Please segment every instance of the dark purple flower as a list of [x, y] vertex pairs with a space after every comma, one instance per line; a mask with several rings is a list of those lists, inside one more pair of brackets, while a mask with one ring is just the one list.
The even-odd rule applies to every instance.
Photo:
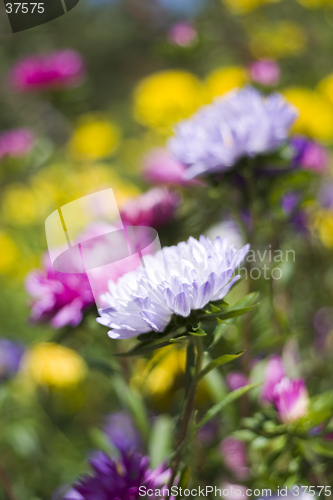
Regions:
[[86, 275], [73, 273], [71, 274], [61, 273], [54, 270], [47, 255], [44, 260], [44, 268], [40, 270], [34, 270], [27, 276], [26, 283], [26, 289], [32, 298], [31, 317], [32, 321], [50, 321], [52, 326], [56, 328], [60, 328], [66, 325], [76, 326], [81, 322], [83, 315], [83, 311], [94, 303], [94, 299], [88, 279]]
[[34, 137], [32, 133], [29, 129], [21, 128], [23, 129], [14, 129], [5, 131], [0, 134], [0, 159], [7, 157], [19, 157], [23, 156], [27, 154], [32, 150], [34, 143]]
[[107, 417], [104, 431], [112, 444], [123, 453], [137, 451], [142, 448], [142, 441], [139, 433], [135, 427], [132, 418], [125, 412], [118, 412]]
[[[92, 475], [82, 477], [74, 487], [63, 498], [63, 500], [136, 500], [143, 498], [139, 491], [140, 486], [149, 489], [163, 488], [169, 479], [170, 473], [163, 465], [152, 471], [149, 468], [149, 459], [138, 454], [123, 454], [119, 461], [113, 460], [103, 453], [98, 453], [90, 462], [92, 469]], [[82, 496], [72, 496], [78, 494]]]
[[274, 60], [268, 59], [264, 59], [257, 61], [253, 62], [249, 67], [250, 76], [253, 82], [260, 84], [264, 86], [274, 86], [279, 83], [281, 74], [279, 66]]
[[19, 344], [14, 342], [7, 339], [2, 338], [0, 341], [0, 381], [4, 379], [9, 378], [14, 375], [15, 375], [19, 368], [20, 364], [24, 351], [23, 347]]
[[329, 164], [329, 154], [326, 148], [325, 148], [316, 142], [307, 138], [304, 136], [297, 135], [292, 138], [290, 142], [291, 145], [294, 150], [293, 164], [307, 170], [312, 170], [318, 173], [326, 172]]
[[190, 178], [209, 173], [223, 172], [230, 169], [243, 157], [253, 157], [274, 151], [278, 148], [287, 140], [290, 129], [297, 116], [297, 110], [287, 102], [282, 95], [277, 93], [264, 97], [255, 88], [249, 87], [232, 91], [217, 99], [211, 104], [200, 109], [190, 118], [180, 123], [176, 128], [175, 136], [170, 140], [170, 149], [177, 159], [187, 166], [187, 177]]
[[36, 91], [65, 88], [75, 86], [82, 82], [85, 72], [85, 67], [81, 55], [72, 50], [63, 50], [46, 54], [32, 55], [26, 57], [15, 64], [11, 70], [8, 78], [9, 84], [15, 91], [22, 92]]

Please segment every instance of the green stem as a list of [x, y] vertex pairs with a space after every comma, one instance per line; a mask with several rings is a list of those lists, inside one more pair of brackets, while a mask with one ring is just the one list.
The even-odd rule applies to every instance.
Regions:
[[189, 425], [193, 421], [195, 400], [198, 384], [198, 376], [202, 369], [203, 357], [203, 346], [200, 337], [193, 337], [190, 341], [195, 343], [195, 368], [192, 380], [184, 407], [178, 436], [176, 445], [176, 449], [171, 466], [171, 476], [169, 481], [168, 488], [170, 494], [168, 497], [169, 499], [171, 495], [171, 489], [177, 476], [182, 456], [184, 451], [184, 445], [188, 432]]
[[4, 490], [8, 499], [9, 500], [16, 500], [16, 496], [15, 496], [13, 491], [9, 480], [4, 470], [0, 464], [0, 481], [2, 484]]

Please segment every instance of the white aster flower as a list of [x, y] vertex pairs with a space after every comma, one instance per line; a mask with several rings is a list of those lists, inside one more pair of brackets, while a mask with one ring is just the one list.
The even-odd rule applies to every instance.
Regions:
[[154, 255], [145, 256], [145, 268], [140, 268], [124, 275], [115, 283], [109, 281], [109, 291], [102, 298], [109, 307], [100, 310], [100, 316], [96, 321], [111, 328], [109, 334], [111, 338], [129, 338], [152, 331], [163, 332], [173, 315], [188, 317], [193, 310], [201, 309], [211, 301], [223, 299], [233, 284], [241, 277], [233, 274], [248, 252], [249, 245], [244, 246], [239, 252], [234, 246], [229, 246], [227, 239], [218, 237], [213, 241], [201, 235], [199, 241], [191, 237], [187, 242], [181, 242], [177, 246], [165, 247]]

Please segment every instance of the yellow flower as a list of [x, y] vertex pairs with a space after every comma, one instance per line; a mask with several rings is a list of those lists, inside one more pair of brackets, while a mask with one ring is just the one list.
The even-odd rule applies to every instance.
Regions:
[[279, 1], [280, 0], [222, 0], [226, 5], [229, 9], [237, 13], [243, 13], [248, 12], [262, 5], [267, 3], [271, 3]]
[[14, 264], [19, 257], [19, 253], [17, 247], [14, 242], [9, 235], [2, 231], [0, 233], [0, 274], [4, 274], [11, 270]]
[[119, 145], [120, 139], [120, 132], [118, 127], [113, 123], [105, 119], [96, 117], [93, 115], [87, 115], [82, 118], [71, 139], [69, 144], [70, 150], [74, 157], [90, 159], [96, 159], [106, 157], [115, 152]]
[[86, 377], [87, 368], [83, 359], [73, 350], [58, 344], [49, 342], [51, 343], [39, 343], [29, 349], [24, 358], [23, 363], [24, 374], [36, 385], [47, 386], [54, 389], [63, 389], [75, 386], [81, 382]]
[[243, 68], [236, 66], [232, 66], [228, 67], [224, 67], [216, 69], [207, 76], [206, 81], [207, 89], [207, 93], [211, 99], [215, 97], [223, 94], [237, 87], [242, 87], [249, 80], [247, 72]]
[[295, 132], [302, 133], [311, 137], [325, 142], [329, 142], [333, 140], [333, 107], [327, 99], [319, 93], [304, 87], [293, 87], [288, 89], [284, 93], [285, 97], [293, 104], [297, 107], [300, 113], [299, 117], [295, 124], [294, 129]]
[[134, 114], [137, 121], [149, 127], [167, 129], [178, 121], [191, 115], [203, 102], [203, 87], [199, 80], [192, 74], [185, 71], [170, 70], [152, 74], [141, 81], [134, 92]]
[[16, 183], [8, 186], [4, 191], [2, 199], [2, 213], [5, 220], [11, 223], [23, 225], [29, 225], [39, 220], [40, 214], [40, 208], [35, 197], [33, 192], [30, 187], [23, 184]]
[[310, 228], [313, 233], [318, 237], [325, 246], [329, 248], [333, 248], [333, 211], [328, 209], [326, 210], [321, 209], [316, 211], [311, 215], [310, 220]]
[[318, 85], [318, 91], [321, 92], [333, 105], [333, 73], [332, 73], [321, 80]]
[[303, 50], [306, 44], [306, 35], [303, 29], [300, 25], [290, 21], [282, 21], [275, 24], [256, 27], [254, 31], [250, 35], [250, 48], [255, 57], [259, 59], [265, 57], [280, 58], [280, 57], [296, 55], [300, 54]]

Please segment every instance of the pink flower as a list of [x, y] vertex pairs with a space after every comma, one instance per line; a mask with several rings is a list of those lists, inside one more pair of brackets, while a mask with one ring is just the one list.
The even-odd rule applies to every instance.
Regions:
[[221, 491], [220, 497], [221, 496], [226, 499], [239, 499], [247, 497], [246, 493], [247, 489], [243, 486], [226, 482], [222, 484], [221, 489], [220, 487]]
[[265, 401], [270, 402], [274, 402], [275, 397], [274, 395], [275, 387], [282, 379], [285, 375], [285, 370], [283, 365], [282, 360], [279, 355], [272, 355], [269, 359], [266, 365], [264, 373], [264, 379], [261, 392], [260, 398]]
[[246, 480], [249, 476], [249, 469], [246, 464], [246, 448], [245, 443], [235, 438], [231, 437], [227, 437], [221, 442], [220, 447], [220, 451], [226, 465], [234, 474], [239, 480]]
[[236, 371], [228, 374], [226, 378], [227, 383], [231, 391], [232, 390], [233, 391], [245, 386], [249, 383], [247, 377], [241, 372], [236, 372]]
[[54, 328], [60, 328], [67, 325], [74, 327], [78, 325], [81, 321], [83, 316], [83, 311], [94, 303], [94, 298], [86, 274], [74, 274], [61, 273], [54, 270], [47, 255], [44, 260], [44, 268], [41, 270], [34, 270], [27, 276], [26, 283], [26, 289], [32, 298], [31, 317], [32, 321], [49, 321]]
[[180, 201], [179, 196], [165, 188], [156, 187], [137, 197], [126, 203], [121, 212], [121, 219], [125, 225], [142, 226], [149, 226], [155, 228], [157, 228], [166, 224], [172, 220], [176, 209]]
[[301, 159], [301, 165], [304, 169], [313, 170], [319, 173], [327, 171], [329, 164], [330, 159], [329, 155], [328, 150], [319, 144], [311, 140], [308, 144], [305, 150]]
[[170, 43], [183, 47], [187, 47], [193, 45], [197, 40], [197, 33], [195, 29], [191, 23], [184, 21], [174, 24], [169, 30], [168, 35], [168, 39]]
[[284, 377], [279, 384], [277, 384], [274, 391], [275, 403], [283, 423], [288, 423], [296, 421], [307, 413], [309, 402], [309, 398], [307, 390], [303, 380], [301, 379], [290, 380], [288, 377]]
[[156, 184], [168, 184], [181, 185], [188, 184], [189, 181], [185, 179], [184, 173], [187, 168], [175, 158], [172, 155], [167, 149], [161, 148], [155, 148], [144, 158], [144, 175], [147, 181]]
[[76, 51], [70, 50], [63, 50], [46, 54], [32, 55], [26, 57], [15, 64], [12, 68], [9, 74], [9, 85], [16, 91], [23, 92], [57, 89], [69, 87], [73, 87], [81, 83], [85, 73], [84, 63], [81, 56]]
[[23, 128], [21, 129], [14, 129], [5, 131], [0, 134], [0, 159], [7, 157], [19, 157], [23, 156], [27, 154], [32, 150], [34, 143], [34, 138], [32, 132], [28, 129]]
[[280, 69], [278, 65], [274, 60], [268, 59], [264, 59], [257, 61], [253, 62], [249, 67], [250, 75], [253, 82], [266, 86], [274, 86], [278, 84], [280, 80]]

